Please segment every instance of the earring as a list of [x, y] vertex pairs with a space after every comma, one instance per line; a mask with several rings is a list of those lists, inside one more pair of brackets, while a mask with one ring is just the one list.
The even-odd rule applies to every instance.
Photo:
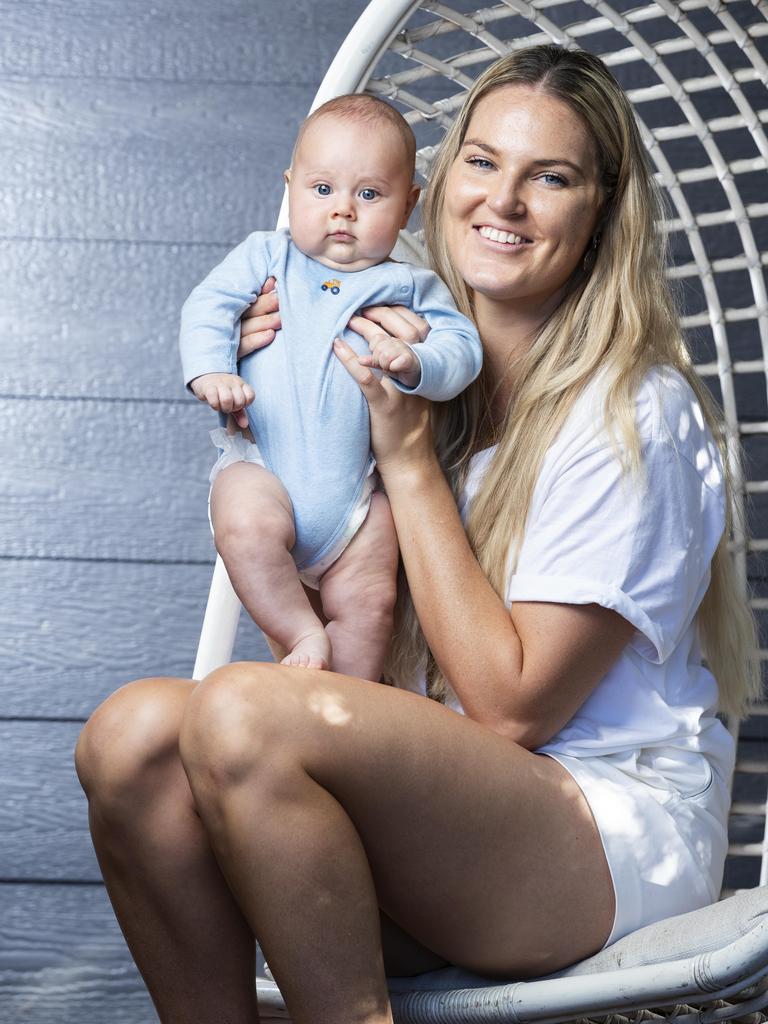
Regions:
[[582, 265], [584, 272], [589, 272], [594, 266], [597, 256], [597, 252], [600, 242], [601, 237], [599, 232], [593, 236], [590, 246], [584, 256]]

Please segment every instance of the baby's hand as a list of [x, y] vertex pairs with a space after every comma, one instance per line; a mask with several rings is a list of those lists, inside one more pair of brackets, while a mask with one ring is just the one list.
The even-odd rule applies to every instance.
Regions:
[[361, 365], [377, 367], [394, 377], [407, 387], [414, 388], [419, 384], [421, 377], [421, 369], [420, 364], [411, 346], [407, 343], [382, 332], [367, 342], [371, 351], [370, 356], [362, 356], [359, 360]]
[[226, 414], [232, 413], [237, 425], [242, 428], [248, 428], [248, 420], [244, 408], [255, 400], [255, 392], [240, 376], [226, 373], [208, 373], [193, 379], [190, 384], [191, 391], [199, 400], [207, 403], [211, 408]]

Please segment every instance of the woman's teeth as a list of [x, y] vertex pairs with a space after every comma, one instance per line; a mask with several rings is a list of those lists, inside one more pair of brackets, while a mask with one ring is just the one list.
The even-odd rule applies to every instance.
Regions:
[[482, 236], [494, 241], [512, 244], [520, 244], [523, 240], [522, 236], [486, 226], [481, 226], [478, 231]]

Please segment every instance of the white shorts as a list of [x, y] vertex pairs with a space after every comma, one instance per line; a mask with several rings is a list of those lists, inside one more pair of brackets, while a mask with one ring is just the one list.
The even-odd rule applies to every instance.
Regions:
[[549, 751], [541, 751], [559, 762], [577, 782], [588, 802], [600, 835], [614, 885], [616, 908], [614, 923], [606, 945], [650, 923], [707, 905], [718, 900], [728, 843], [727, 820], [730, 798], [728, 784], [701, 753], [666, 747], [659, 747], [592, 757], [576, 757]]
[[[378, 477], [375, 471], [375, 462], [371, 458], [366, 480], [356, 505], [346, 523], [345, 527], [332, 546], [322, 557], [300, 572], [299, 577], [304, 584], [312, 589], [319, 590], [319, 581], [332, 564], [337, 561], [364, 522], [369, 510], [372, 495], [376, 488]], [[212, 487], [215, 477], [224, 469], [238, 462], [247, 462], [267, 468], [257, 444], [244, 436], [241, 432], [229, 433], [222, 426], [210, 432], [211, 441], [221, 452], [211, 471], [209, 478]], [[209, 494], [209, 522], [213, 531], [210, 513], [210, 491]]]

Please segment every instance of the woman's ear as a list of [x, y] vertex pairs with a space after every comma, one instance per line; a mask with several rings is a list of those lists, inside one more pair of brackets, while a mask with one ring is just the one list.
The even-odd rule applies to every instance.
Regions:
[[421, 190], [420, 186], [414, 183], [411, 187], [406, 200], [404, 215], [401, 225], [400, 224], [402, 230], [406, 227], [411, 214], [417, 203]]

